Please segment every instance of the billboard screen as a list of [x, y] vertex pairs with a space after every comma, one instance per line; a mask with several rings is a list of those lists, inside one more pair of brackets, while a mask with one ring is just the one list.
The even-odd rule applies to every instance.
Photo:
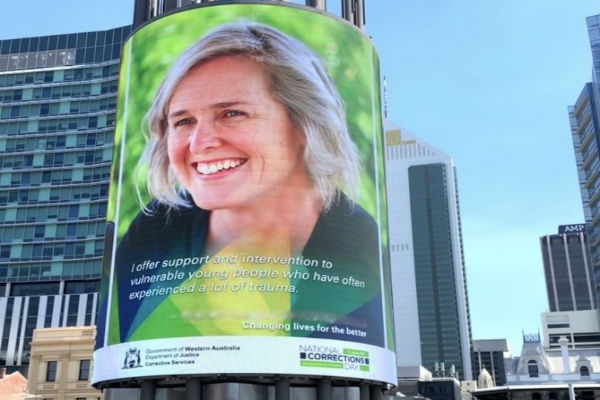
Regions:
[[389, 264], [377, 55], [370, 41], [352, 25], [329, 15], [299, 6], [264, 4], [213, 4], [175, 12], [145, 25], [131, 36], [123, 48], [110, 194], [103, 288], [93, 382], [98, 385], [138, 377], [181, 375], [226, 375], [279, 374], [363, 379], [396, 383], [389, 282]]

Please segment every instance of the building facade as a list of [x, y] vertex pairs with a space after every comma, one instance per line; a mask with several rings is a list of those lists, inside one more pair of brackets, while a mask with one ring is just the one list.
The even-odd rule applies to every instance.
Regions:
[[422, 397], [433, 400], [461, 400], [462, 396], [460, 382], [455, 378], [435, 378], [431, 380], [418, 381], [418, 392]]
[[596, 349], [570, 349], [566, 339], [560, 340], [558, 349], [550, 349], [543, 346], [539, 334], [528, 334], [523, 336], [523, 344], [520, 356], [506, 361], [507, 371], [507, 385], [480, 389], [471, 393], [479, 400], [545, 400], [596, 399], [600, 397], [599, 371], [600, 363], [600, 357]]
[[594, 278], [591, 263], [587, 237], [585, 230], [585, 223], [575, 225], [564, 225], [559, 228], [559, 234], [542, 236], [540, 240], [548, 300], [548, 304], [550, 312], [561, 311], [571, 311], [596, 309], [597, 305]]
[[[587, 17], [587, 24], [593, 59], [593, 82], [587, 83], [582, 90], [575, 104], [569, 108], [570, 123], [578, 173], [585, 220], [587, 227], [587, 232], [591, 255], [592, 268], [596, 282], [600, 281], [600, 155], [599, 151], [600, 137], [600, 115], [598, 90], [600, 82], [600, 15]], [[599, 287], [595, 285], [594, 290], [597, 299], [600, 292]]]
[[129, 26], [104, 31], [4, 40], [0, 41], [0, 203], [0, 366], [5, 366], [10, 370], [27, 366], [30, 356], [30, 344], [34, 328], [91, 325], [95, 320], [101, 269], [115, 111], [121, 45], [131, 30]]
[[511, 385], [500, 387], [495, 387], [477, 390], [472, 392], [473, 398], [480, 400], [569, 400], [573, 399], [580, 400], [597, 400], [599, 386], [597, 384], [583, 383], [570, 384], [564, 383], [555, 383], [553, 384], [527, 385]]
[[51, 328], [35, 329], [32, 340], [31, 359], [27, 383], [28, 393], [39, 398], [56, 400], [63, 399], [99, 399], [103, 394], [90, 386], [90, 379], [93, 366], [92, 357], [95, 335], [95, 327], [91, 326], [81, 327]]
[[582, 310], [581, 311], [553, 312], [542, 313], [541, 316], [543, 336], [545, 347], [549, 349], [556, 349], [560, 347], [559, 341], [562, 337], [566, 339], [570, 349], [600, 348], [600, 320], [597, 310]]
[[422, 365], [431, 371], [442, 370], [449, 372], [454, 368], [461, 380], [472, 380], [471, 355], [471, 334], [456, 182], [452, 158], [389, 122], [384, 122], [386, 179], [388, 197], [392, 280], [398, 366]]
[[510, 357], [507, 340], [505, 339], [491, 339], [489, 340], [473, 340], [472, 345], [473, 354], [472, 358], [473, 374], [474, 379], [479, 377], [481, 372], [485, 369], [490, 375], [492, 379], [493, 386], [502, 386], [506, 384], [506, 371], [504, 362], [505, 358]]

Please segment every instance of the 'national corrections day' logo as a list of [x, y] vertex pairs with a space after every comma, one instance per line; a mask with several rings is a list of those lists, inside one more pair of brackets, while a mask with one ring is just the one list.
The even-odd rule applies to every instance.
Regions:
[[357, 370], [366, 372], [370, 371], [369, 360], [369, 351], [345, 348], [340, 349], [336, 347], [326, 346], [309, 346], [299, 345], [299, 351], [300, 365], [303, 367], [312, 367], [331, 368], [349, 370]]

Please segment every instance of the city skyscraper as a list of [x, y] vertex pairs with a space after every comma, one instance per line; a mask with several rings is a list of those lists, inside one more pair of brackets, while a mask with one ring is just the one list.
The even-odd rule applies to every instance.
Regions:
[[585, 229], [585, 224], [560, 226], [558, 234], [542, 236], [540, 240], [549, 307], [550, 312], [561, 311], [567, 311], [588, 310], [597, 308], [596, 295], [594, 291], [595, 285], [590, 260], [590, 256]]
[[593, 64], [593, 79], [597, 87], [600, 83], [600, 14], [587, 17], [587, 25], [591, 48], [592, 52]]
[[4, 40], [0, 42], [0, 212], [0, 365], [16, 370], [28, 364], [33, 328], [89, 325], [95, 322], [103, 249], [107, 195], [111, 161], [117, 85], [121, 45], [132, 29], [127, 26], [111, 30]]
[[[600, 137], [600, 116], [598, 91], [600, 82], [600, 15], [587, 17], [587, 24], [593, 60], [592, 78], [593, 82], [585, 84], [575, 104], [569, 108], [569, 116], [583, 207], [591, 256], [592, 271], [597, 282], [600, 278], [600, 155], [599, 151]], [[600, 288], [594, 287], [596, 298], [600, 292]]]
[[438, 370], [443, 362], [445, 371], [450, 371], [453, 364], [461, 379], [472, 380], [471, 357], [471, 332], [460, 223], [460, 216], [454, 168], [452, 158], [420, 139], [386, 121], [384, 125], [385, 141], [386, 180], [388, 197], [392, 280], [396, 336], [397, 362], [399, 366], [422, 365], [431, 371]]

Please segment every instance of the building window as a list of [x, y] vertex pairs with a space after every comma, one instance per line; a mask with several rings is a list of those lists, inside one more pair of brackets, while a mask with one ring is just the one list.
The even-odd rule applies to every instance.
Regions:
[[79, 380], [87, 380], [89, 379], [90, 367], [90, 360], [82, 360], [80, 361], [79, 372]]
[[57, 361], [49, 361], [47, 362], [46, 381], [49, 382], [54, 382], [56, 379], [57, 365]]
[[537, 362], [534, 360], [530, 360], [528, 363], [528, 368], [529, 376], [532, 377], [539, 377], [539, 374]]
[[580, 375], [583, 377], [588, 377], [590, 376], [588, 367], [586, 366], [582, 366], [580, 369]]

